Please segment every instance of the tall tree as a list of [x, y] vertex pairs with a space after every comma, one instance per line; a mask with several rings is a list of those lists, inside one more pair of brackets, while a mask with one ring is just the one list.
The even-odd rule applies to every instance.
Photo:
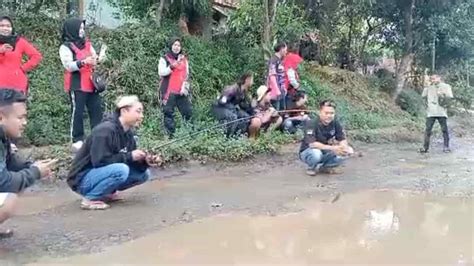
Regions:
[[273, 28], [275, 21], [278, 1], [276, 0], [263, 0], [263, 6], [264, 14], [263, 12], [264, 20], [262, 36], [262, 47], [265, 53], [265, 57], [266, 59], [270, 58], [272, 49], [271, 48], [272, 44]]
[[413, 46], [414, 44], [414, 32], [413, 27], [414, 19], [414, 15], [416, 0], [406, 0], [402, 3], [403, 7], [402, 11], [403, 17], [403, 28], [404, 42], [401, 60], [397, 67], [396, 72], [396, 87], [392, 95], [392, 100], [396, 100], [403, 89], [407, 80], [407, 76], [410, 71], [411, 66], [413, 62], [414, 56]]

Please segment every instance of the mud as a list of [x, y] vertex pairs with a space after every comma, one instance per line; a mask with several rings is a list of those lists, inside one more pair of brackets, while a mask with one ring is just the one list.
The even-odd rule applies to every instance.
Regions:
[[84, 255], [58, 260], [44, 260], [30, 265], [46, 265], [51, 263], [100, 265], [105, 262], [112, 264], [217, 264], [221, 265], [272, 264], [311, 265], [325, 263], [332, 263], [409, 264], [419, 265], [423, 264], [456, 265], [462, 260], [466, 263], [472, 263], [473, 257], [472, 203], [465, 199], [444, 199], [423, 194], [414, 195], [405, 191], [363, 191], [358, 193], [346, 194], [334, 203], [315, 200], [293, 203], [292, 207], [304, 208], [300, 211], [274, 216], [250, 216], [240, 213], [231, 213], [201, 220], [188, 224], [170, 227], [161, 231], [116, 247], [109, 248], [105, 252], [91, 255]]
[[[297, 161], [296, 146], [285, 147], [280, 154], [270, 157], [259, 157], [242, 164], [203, 165], [192, 163], [153, 172], [155, 180], [124, 193], [126, 201], [115, 204], [110, 210], [95, 212], [79, 210], [79, 196], [70, 192], [62, 181], [41, 183], [23, 195], [19, 215], [1, 226], [12, 228], [16, 231], [14, 238], [0, 241], [0, 265], [18, 265], [37, 262], [62, 262], [80, 263], [90, 261], [101, 265], [117, 262], [126, 263], [129, 255], [151, 263], [191, 262], [195, 261], [225, 263], [273, 263], [310, 264], [328, 261], [338, 263], [352, 262], [395, 263], [430, 263], [436, 260], [452, 266], [462, 254], [468, 264], [472, 258], [473, 218], [472, 212], [474, 145], [472, 134], [463, 134], [461, 138], [453, 133], [452, 154], [441, 153], [441, 139], [436, 140], [429, 155], [420, 155], [415, 151], [420, 147], [414, 144], [380, 145], [355, 143], [355, 148], [363, 152], [364, 156], [351, 159], [344, 168], [344, 174], [336, 176], [319, 175], [315, 177], [305, 176], [303, 165]], [[381, 239], [361, 241], [369, 210], [376, 210], [382, 218], [392, 211], [399, 221], [397, 233], [384, 234]], [[226, 251], [219, 245], [228, 238]], [[383, 195], [373, 190], [390, 190]], [[202, 245], [202, 240], [208, 238], [207, 245]], [[161, 256], [149, 255], [160, 251]]]

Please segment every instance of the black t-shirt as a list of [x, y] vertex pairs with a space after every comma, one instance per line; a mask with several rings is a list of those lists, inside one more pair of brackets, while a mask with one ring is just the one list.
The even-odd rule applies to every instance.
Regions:
[[344, 141], [346, 138], [341, 125], [337, 120], [333, 120], [330, 124], [324, 125], [319, 121], [319, 117], [308, 121], [306, 123], [304, 131], [304, 137], [301, 144], [300, 151], [301, 152], [309, 148], [310, 143], [319, 142], [328, 145], [331, 140]]
[[253, 114], [253, 109], [251, 105], [251, 101], [250, 98], [244, 90], [240, 88], [238, 84], [233, 84], [225, 87], [217, 101], [217, 106], [228, 107], [230, 103], [233, 107], [238, 107], [249, 114]]

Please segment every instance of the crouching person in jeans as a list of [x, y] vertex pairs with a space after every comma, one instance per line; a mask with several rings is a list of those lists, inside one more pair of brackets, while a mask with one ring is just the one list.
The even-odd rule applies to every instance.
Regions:
[[115, 114], [95, 127], [86, 141], [84, 146], [79, 150], [74, 159], [68, 178], [68, 183], [72, 190], [83, 196], [81, 208], [91, 210], [102, 210], [110, 207], [106, 202], [121, 200], [116, 192], [125, 190], [143, 183], [147, 181], [149, 177], [148, 167], [153, 166], [158, 159], [137, 148], [137, 146], [132, 129], [139, 125], [143, 118], [143, 105], [136, 96], [125, 96], [118, 99]]
[[353, 149], [349, 146], [341, 125], [335, 118], [335, 105], [331, 101], [325, 100], [320, 103], [320, 113], [318, 118], [307, 121], [304, 131], [305, 136], [302, 142], [299, 155], [301, 160], [307, 165], [307, 174], [311, 176], [315, 175], [317, 170], [324, 173], [334, 174], [339, 172], [335, 169], [342, 164], [344, 158], [353, 154]]
[[[5, 221], [13, 215], [16, 208], [17, 197], [17, 193], [20, 193], [32, 185], [40, 178], [49, 176], [57, 161], [55, 160], [46, 160], [34, 162], [21, 159], [17, 153], [13, 153], [11, 149], [11, 140], [21, 137], [27, 123], [26, 96], [21, 92], [12, 89], [0, 88], [0, 224]], [[13, 234], [13, 230], [4, 229], [0, 231], [0, 239], [9, 237]]]

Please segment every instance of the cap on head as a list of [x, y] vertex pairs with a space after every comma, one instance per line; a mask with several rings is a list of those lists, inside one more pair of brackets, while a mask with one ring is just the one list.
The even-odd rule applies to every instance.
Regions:
[[261, 101], [264, 97], [265, 95], [271, 91], [271, 89], [264, 85], [261, 85], [257, 90], [257, 101]]

